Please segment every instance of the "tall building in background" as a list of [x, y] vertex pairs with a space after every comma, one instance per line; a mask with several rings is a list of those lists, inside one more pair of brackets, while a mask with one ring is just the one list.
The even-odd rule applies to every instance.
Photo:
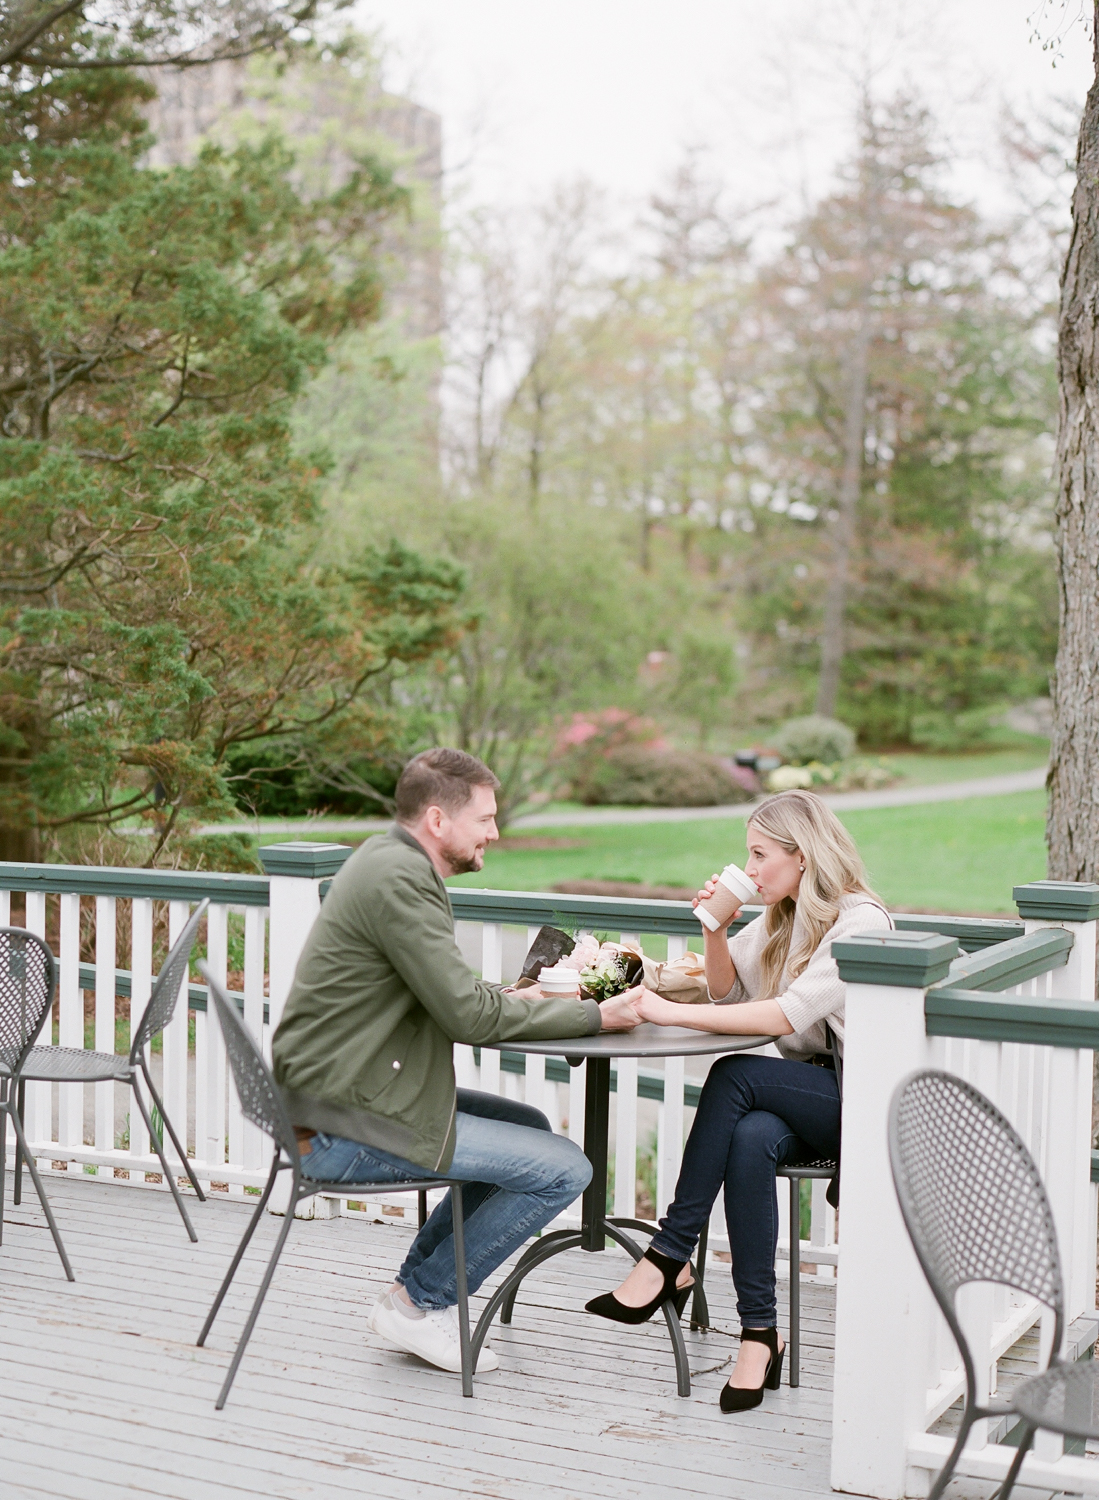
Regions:
[[278, 73], [268, 61], [245, 60], [177, 71], [158, 69], [152, 80], [159, 92], [147, 111], [156, 142], [148, 158], [151, 166], [166, 167], [191, 161], [202, 138], [227, 138], [252, 125], [277, 124], [300, 151], [303, 174], [327, 188], [336, 187], [352, 168], [354, 155], [372, 149], [388, 157], [413, 191], [415, 210], [411, 226], [390, 233], [385, 245], [389, 266], [387, 285], [389, 315], [398, 317], [409, 338], [433, 338], [442, 330], [443, 299], [440, 233], [442, 165], [442, 124], [440, 115], [409, 100], [382, 90], [373, 60], [364, 57], [358, 70], [343, 63], [307, 59]]

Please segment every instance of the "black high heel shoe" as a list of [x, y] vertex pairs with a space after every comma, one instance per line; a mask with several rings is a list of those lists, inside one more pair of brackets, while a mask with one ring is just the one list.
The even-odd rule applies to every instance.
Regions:
[[781, 1375], [785, 1349], [779, 1350], [777, 1328], [762, 1329], [741, 1328], [741, 1342], [758, 1342], [766, 1345], [771, 1353], [763, 1382], [758, 1388], [745, 1388], [733, 1387], [727, 1383], [722, 1389], [720, 1396], [720, 1408], [723, 1413], [741, 1412], [758, 1406], [762, 1403], [764, 1389], [775, 1390], [780, 1389]]
[[687, 1262], [678, 1262], [650, 1248], [645, 1251], [643, 1258], [651, 1262], [664, 1274], [664, 1284], [660, 1291], [650, 1302], [638, 1307], [629, 1307], [622, 1303], [611, 1293], [603, 1294], [587, 1302], [585, 1310], [620, 1323], [635, 1325], [646, 1321], [669, 1300], [673, 1300], [678, 1316], [682, 1316], [687, 1300], [694, 1287], [693, 1278], [686, 1286], [677, 1288], [676, 1279]]

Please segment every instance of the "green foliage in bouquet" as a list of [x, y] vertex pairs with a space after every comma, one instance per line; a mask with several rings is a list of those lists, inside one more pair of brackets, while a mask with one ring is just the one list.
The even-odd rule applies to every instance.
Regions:
[[582, 992], [588, 997], [601, 1001], [624, 992], [629, 986], [625, 960], [620, 956], [607, 956], [599, 959], [596, 964], [583, 969], [580, 975]]

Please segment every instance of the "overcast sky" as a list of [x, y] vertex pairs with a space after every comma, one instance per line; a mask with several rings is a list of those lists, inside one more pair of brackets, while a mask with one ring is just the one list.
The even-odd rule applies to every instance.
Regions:
[[1079, 24], [1068, 31], [1061, 46], [1046, 52], [1031, 36], [1036, 15], [1047, 36], [1066, 6], [1075, 15], [1076, 0], [1043, 0], [793, 0], [358, 0], [357, 23], [380, 30], [389, 45], [388, 83], [442, 114], [448, 167], [475, 202], [528, 202], [556, 182], [583, 174], [595, 180], [615, 204], [642, 198], [689, 149], [701, 150], [743, 203], [819, 192], [846, 143], [856, 80], [869, 75], [879, 91], [912, 84], [929, 100], [961, 162], [966, 194], [994, 200], [995, 130], [1002, 102], [1033, 110], [1058, 96], [1080, 106], [1090, 82], [1090, 46]]

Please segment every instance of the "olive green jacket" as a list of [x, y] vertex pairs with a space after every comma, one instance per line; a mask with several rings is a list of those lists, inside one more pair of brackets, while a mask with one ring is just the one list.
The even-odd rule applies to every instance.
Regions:
[[295, 1124], [372, 1145], [432, 1172], [445, 1172], [453, 1155], [456, 1101], [453, 1043], [482, 1044], [521, 1039], [553, 1039], [595, 1034], [602, 1024], [598, 1006], [591, 1000], [529, 999], [478, 979], [463, 960], [455, 939], [453, 915], [446, 887], [417, 840], [397, 826], [389, 833], [368, 839], [336, 875], [304, 947], [272, 1049], [274, 1070]]

